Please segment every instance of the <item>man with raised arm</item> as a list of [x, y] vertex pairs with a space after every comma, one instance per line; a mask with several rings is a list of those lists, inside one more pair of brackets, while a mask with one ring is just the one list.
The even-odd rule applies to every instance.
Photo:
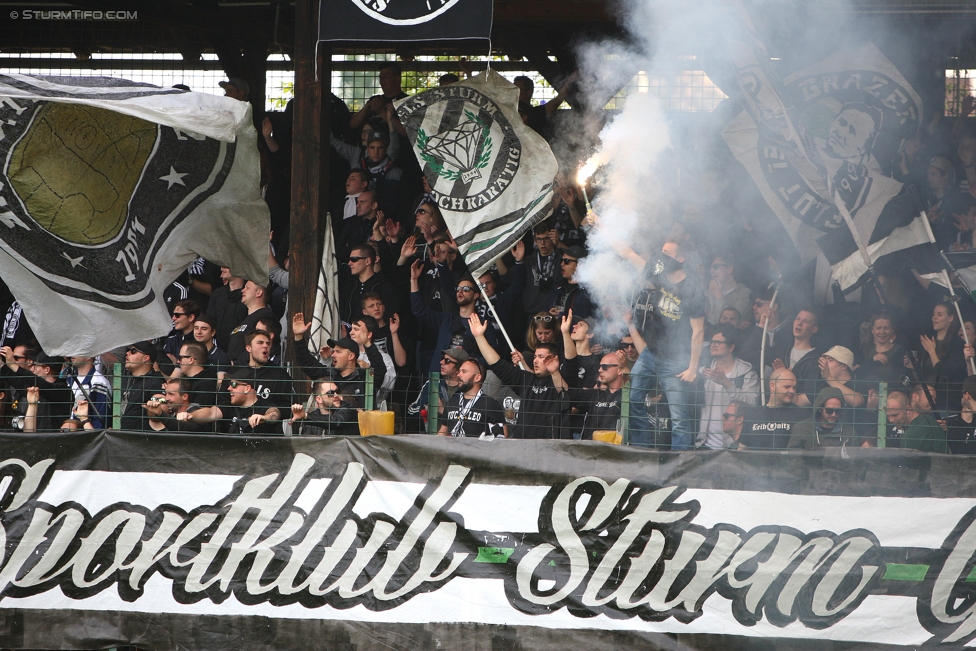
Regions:
[[657, 260], [649, 264], [624, 243], [616, 247], [619, 253], [644, 275], [646, 289], [637, 295], [633, 308], [633, 321], [638, 331], [630, 330], [636, 344], [638, 333], [647, 344], [632, 369], [630, 440], [632, 444], [647, 446], [653, 444], [645, 402], [647, 395], [655, 387], [655, 379], [662, 386], [671, 411], [672, 423], [672, 450], [690, 450], [694, 444], [693, 416], [698, 365], [704, 339], [704, 325], [707, 303], [701, 282], [682, 267], [686, 258], [679, 242], [669, 240], [663, 246]]
[[[485, 337], [489, 325], [478, 317], [477, 312], [469, 316], [470, 330], [489, 369], [497, 375], [502, 383], [510, 387], [521, 399], [518, 420], [513, 432], [514, 438], [573, 438], [570, 428], [564, 424], [571, 406], [568, 391], [568, 385], [560, 370], [560, 355], [558, 346], [553, 343], [542, 343], [535, 349], [532, 361], [532, 372], [522, 370], [516, 364], [502, 359]], [[572, 314], [570, 310], [562, 319], [561, 328], [566, 356], [563, 372], [571, 378], [577, 373], [575, 345], [570, 337]]]
[[[361, 350], [360, 344], [347, 337], [336, 340], [328, 340], [328, 345], [321, 349], [320, 354], [330, 359], [331, 364], [321, 364], [309, 351], [303, 336], [311, 329], [311, 323], [305, 323], [303, 313], [296, 313], [293, 318], [292, 327], [296, 364], [312, 380], [327, 379], [335, 383], [343, 395], [363, 398], [365, 389], [366, 369], [357, 363]], [[375, 345], [367, 345], [365, 351], [369, 365], [378, 374], [385, 371], [385, 364], [381, 355]]]

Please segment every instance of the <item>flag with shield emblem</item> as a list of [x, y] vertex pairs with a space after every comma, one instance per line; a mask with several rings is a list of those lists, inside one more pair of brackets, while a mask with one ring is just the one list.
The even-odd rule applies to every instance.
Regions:
[[521, 121], [517, 110], [518, 88], [490, 70], [469, 80], [429, 90], [397, 102], [397, 114], [406, 130], [447, 225], [470, 269], [476, 278], [520, 238], [525, 231], [550, 215], [552, 208], [552, 181], [558, 169], [557, 163], [546, 141]]

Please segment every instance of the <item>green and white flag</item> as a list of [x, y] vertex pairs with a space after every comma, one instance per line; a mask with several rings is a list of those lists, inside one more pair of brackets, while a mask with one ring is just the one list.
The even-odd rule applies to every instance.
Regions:
[[269, 214], [259, 192], [259, 159], [249, 105], [233, 99], [152, 86], [119, 79], [0, 75], [0, 274], [22, 306], [44, 351], [53, 355], [95, 354], [136, 341], [165, 335], [172, 328], [162, 292], [198, 255], [230, 269], [234, 274], [266, 285]]
[[473, 275], [477, 277], [518, 240], [525, 231], [550, 215], [552, 208], [552, 180], [558, 170], [558, 165], [546, 141], [522, 122], [518, 114], [518, 88], [492, 70], [474, 78], [414, 95], [397, 103], [397, 114], [409, 137], [449, 229]]

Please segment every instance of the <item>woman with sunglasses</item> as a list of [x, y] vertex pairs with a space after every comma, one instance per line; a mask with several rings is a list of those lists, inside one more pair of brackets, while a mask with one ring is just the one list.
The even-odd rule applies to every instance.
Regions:
[[532, 353], [542, 344], [554, 344], [559, 347], [562, 353], [562, 339], [560, 332], [561, 317], [553, 315], [547, 312], [539, 312], [533, 316], [529, 324], [525, 339], [528, 349], [522, 353], [525, 359], [531, 359]]
[[814, 403], [814, 416], [798, 422], [792, 428], [788, 445], [789, 449], [813, 449], [829, 447], [854, 446], [856, 437], [854, 427], [843, 418], [844, 396], [840, 389], [828, 385], [819, 392]]

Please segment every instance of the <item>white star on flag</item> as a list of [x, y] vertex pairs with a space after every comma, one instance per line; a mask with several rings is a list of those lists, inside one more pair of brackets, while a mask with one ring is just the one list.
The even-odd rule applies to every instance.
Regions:
[[171, 188], [175, 183], [185, 187], [185, 185], [182, 179], [185, 176], [189, 173], [180, 173], [176, 172], [175, 168], [171, 166], [169, 174], [159, 178], [161, 180], [168, 182], [167, 190]]

